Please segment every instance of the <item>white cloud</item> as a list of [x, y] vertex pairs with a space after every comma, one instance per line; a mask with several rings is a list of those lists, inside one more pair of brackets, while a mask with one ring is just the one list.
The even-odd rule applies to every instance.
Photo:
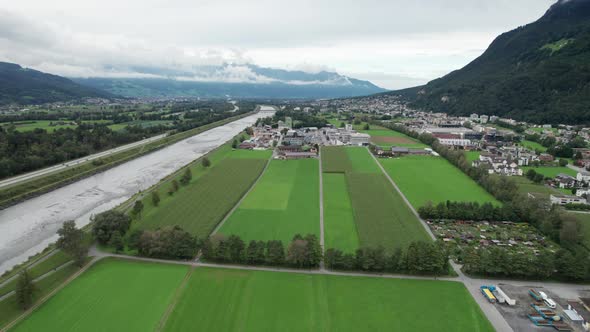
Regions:
[[[427, 81], [463, 66], [480, 54], [499, 33], [530, 22], [541, 16], [554, 0], [496, 0], [492, 2], [467, 0], [368, 0], [362, 3], [337, 0], [253, 0], [249, 1], [227, 0], [59, 0], [49, 1], [27, 0], [0, 0], [0, 59], [59, 74], [75, 76], [156, 75], [136, 72], [134, 67], [154, 67], [192, 73], [195, 79], [211, 79], [211, 73], [195, 73], [204, 67], [229, 63], [238, 65], [248, 63], [316, 73], [325, 70], [342, 72], [356, 78], [378, 80], [384, 87], [397, 88], [401, 85]], [[264, 80], [238, 66], [228, 72], [216, 74], [228, 80]]]

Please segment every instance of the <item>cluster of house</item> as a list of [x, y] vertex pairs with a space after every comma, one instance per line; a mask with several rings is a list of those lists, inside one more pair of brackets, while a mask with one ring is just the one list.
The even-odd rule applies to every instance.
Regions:
[[580, 204], [589, 205], [588, 198], [590, 198], [590, 190], [589, 186], [590, 182], [590, 173], [586, 172], [578, 172], [576, 177], [561, 173], [557, 175], [553, 181], [554, 186], [564, 189], [571, 189], [576, 188], [575, 195], [550, 195], [550, 200], [552, 204], [562, 205], [573, 204]]
[[371, 137], [369, 134], [361, 133], [356, 132], [353, 128], [352, 124], [346, 124], [344, 128], [337, 128], [333, 127], [322, 128], [322, 134], [324, 135], [325, 139], [324, 143], [327, 145], [345, 145], [362, 146], [366, 146], [370, 144]]
[[527, 166], [536, 161], [544, 160], [551, 161], [554, 158], [550, 155], [537, 155], [532, 151], [520, 146], [503, 146], [499, 147], [490, 145], [480, 154], [478, 159], [472, 162], [472, 167], [478, 167], [487, 169], [490, 174], [496, 174], [508, 176], [523, 176], [523, 170], [519, 167]]

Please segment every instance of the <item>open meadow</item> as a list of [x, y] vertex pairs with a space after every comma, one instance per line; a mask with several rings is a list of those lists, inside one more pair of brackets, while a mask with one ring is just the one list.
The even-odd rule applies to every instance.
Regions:
[[232, 150], [230, 146], [226, 144], [210, 155], [211, 166], [205, 169], [199, 161], [190, 166], [194, 177], [189, 184], [181, 187], [176, 193], [170, 196], [167, 192], [171, 186], [171, 179], [159, 185], [159, 193], [161, 200], [157, 207], [151, 202], [151, 195], [147, 195], [143, 200], [145, 208], [141, 218], [135, 221], [133, 227], [144, 229], [153, 229], [168, 225], [178, 225], [189, 232], [201, 238], [208, 236], [218, 224], [248, 190], [261, 173], [271, 155], [271, 151]]
[[285, 245], [289, 244], [295, 234], [314, 234], [319, 236], [319, 161], [315, 159], [303, 159], [299, 160], [272, 160], [268, 168], [260, 180], [219, 230], [220, 234], [231, 235], [239, 235], [244, 241], [257, 240], [282, 240]]
[[391, 279], [286, 273], [205, 268], [198, 268], [193, 271], [187, 286], [164, 327], [164, 331], [189, 331], [197, 328], [204, 331], [422, 331], [470, 331], [493, 331], [492, 327], [464, 286], [456, 282]]
[[520, 143], [522, 146], [534, 151], [546, 152], [547, 148], [540, 144], [534, 141], [522, 140]]
[[490, 202], [496, 204], [500, 204], [492, 195], [487, 192], [474, 181], [443, 158], [430, 156], [406, 156], [401, 158], [379, 159], [382, 165], [414, 207], [418, 208], [425, 205], [429, 201], [435, 204], [449, 200], [450, 201], [477, 202], [482, 203]]
[[150, 331], [156, 328], [187, 272], [189, 267], [171, 264], [158, 264], [109, 259], [97, 263], [67, 286], [15, 327], [14, 331], [116, 331]]

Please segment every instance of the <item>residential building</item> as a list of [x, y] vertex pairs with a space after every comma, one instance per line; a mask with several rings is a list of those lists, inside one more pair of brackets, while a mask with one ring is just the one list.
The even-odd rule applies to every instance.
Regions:
[[568, 195], [550, 195], [550, 200], [552, 204], [562, 205], [571, 204], [588, 204], [587, 200], [585, 198], [576, 196]]

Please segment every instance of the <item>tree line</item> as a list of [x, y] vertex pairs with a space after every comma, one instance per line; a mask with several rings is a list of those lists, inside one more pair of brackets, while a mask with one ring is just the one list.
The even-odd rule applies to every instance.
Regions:
[[383, 247], [371, 248], [362, 248], [357, 250], [353, 253], [346, 253], [338, 249], [331, 248], [326, 251], [325, 256], [325, 263], [328, 268], [338, 270], [399, 273], [403, 273], [423, 275], [444, 275], [448, 274], [449, 268], [448, 254], [441, 242], [428, 242], [419, 241], [411, 243], [405, 251], [398, 248], [389, 254]]
[[322, 250], [318, 239], [316, 235], [310, 234], [303, 236], [299, 234], [295, 235], [289, 244], [286, 248], [281, 240], [259, 241], [252, 240], [247, 244], [237, 235], [226, 236], [218, 234], [204, 240], [201, 247], [203, 258], [210, 261], [225, 263], [278, 266], [287, 266], [301, 268], [313, 268], [318, 267], [322, 257]]
[[496, 247], [483, 247], [477, 248], [470, 247], [463, 252], [460, 257], [463, 263], [463, 269], [466, 273], [496, 277], [523, 278], [555, 279], [575, 281], [590, 280], [590, 259], [588, 255], [581, 251], [573, 252], [565, 249], [561, 249], [554, 253], [548, 250], [544, 250], [536, 254], [526, 254], [519, 252], [512, 252]]
[[456, 202], [446, 201], [433, 206], [432, 202], [428, 202], [417, 210], [419, 214], [423, 219], [448, 219], [459, 220], [490, 221], [501, 221], [514, 220], [517, 216], [514, 211], [505, 205], [501, 206], [495, 206], [490, 203], [479, 204], [478, 202]]

